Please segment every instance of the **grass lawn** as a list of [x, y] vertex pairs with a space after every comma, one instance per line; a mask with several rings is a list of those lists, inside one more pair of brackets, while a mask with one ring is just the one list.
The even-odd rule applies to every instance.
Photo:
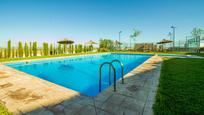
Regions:
[[13, 115], [9, 112], [8, 111], [1, 103], [0, 106], [0, 115]]
[[169, 59], [165, 58], [163, 63], [161, 72], [160, 81], [157, 93], [156, 100], [156, 101], [153, 107], [154, 113], [156, 115], [204, 115], [204, 59]]
[[82, 55], [91, 54], [97, 54], [97, 52], [95, 53], [89, 52], [91, 53], [84, 53], [70, 54], [65, 54], [57, 55], [43, 56], [35, 56], [31, 57], [19, 58], [0, 58], [0, 62], [7, 62], [14, 61], [27, 60], [36, 59], [51, 58], [57, 57], [72, 56]]
[[129, 51], [117, 51], [115, 52], [111, 52], [114, 53], [121, 53], [134, 54], [187, 54], [187, 52], [143, 52]]
[[199, 56], [204, 57], [204, 53], [186, 53], [189, 55], [195, 55]]

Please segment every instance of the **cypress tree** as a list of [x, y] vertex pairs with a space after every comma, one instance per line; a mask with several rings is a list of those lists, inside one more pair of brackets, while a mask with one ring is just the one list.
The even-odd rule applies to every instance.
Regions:
[[48, 43], [44, 42], [43, 45], [43, 53], [46, 57], [48, 54]]
[[11, 40], [9, 40], [8, 43], [8, 48], [7, 46], [8, 52], [7, 54], [9, 59], [11, 56]]
[[33, 45], [33, 56], [37, 56], [37, 42], [34, 42]]
[[58, 44], [58, 54], [61, 54], [62, 53], [61, 44]]
[[56, 54], [55, 45], [53, 45], [53, 55], [55, 55]]
[[47, 42], [46, 45], [46, 55], [49, 55], [49, 47], [48, 49], [49, 46]]
[[32, 46], [32, 42], [30, 42], [29, 54], [31, 58], [32, 56], [32, 48], [33, 50]]
[[69, 46], [68, 52], [71, 53], [71, 43]]
[[54, 45], [50, 44], [50, 55], [53, 55], [53, 46]]
[[12, 51], [12, 58], [15, 58], [16, 54], [15, 56], [15, 48], [13, 46]]
[[28, 57], [29, 55], [29, 51], [28, 44], [26, 42], [24, 47], [25, 57]]
[[19, 42], [18, 45], [18, 53], [19, 57], [23, 57], [23, 47], [22, 42]]
[[57, 55], [57, 48], [54, 44], [54, 55]]
[[86, 46], [84, 44], [83, 52], [86, 53]]
[[74, 52], [74, 45], [72, 43], [71, 47], [72, 45], [72, 55]]
[[78, 48], [78, 53], [81, 53], [82, 51], [82, 46], [83, 45], [79, 44], [77, 50]]
[[4, 58], [7, 58], [8, 54], [7, 56], [7, 49], [4, 49]]
[[75, 53], [78, 53], [77, 45], [75, 45]]
[[3, 57], [2, 50], [0, 50], [0, 58], [2, 58]]
[[64, 44], [63, 46], [64, 48], [63, 47], [64, 50], [63, 52], [65, 55], [67, 47], [66, 46], [68, 45]]
[[80, 47], [81, 49], [81, 54], [83, 51], [83, 45], [81, 43]]
[[45, 50], [45, 42], [43, 42], [43, 54], [44, 56], [46, 51]]
[[15, 56], [17, 59], [18, 55], [18, 49], [15, 49]]
[[43, 56], [43, 49], [40, 49], [40, 55]]

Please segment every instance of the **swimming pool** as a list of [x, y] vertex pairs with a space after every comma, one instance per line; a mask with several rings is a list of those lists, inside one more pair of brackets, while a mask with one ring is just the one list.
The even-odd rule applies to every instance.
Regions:
[[[11, 63], [5, 64], [8, 66], [24, 72], [33, 75], [37, 77], [54, 83], [79, 92], [85, 95], [90, 96], [96, 96], [99, 92], [99, 66], [104, 62], [111, 61], [115, 59], [117, 59], [121, 61], [124, 65], [124, 72], [125, 74], [129, 72], [152, 56], [153, 55], [139, 54], [99, 54], [95, 55], [79, 56], [64, 58], [52, 59], [46, 60], [34, 61], [28, 62], [30, 63], [22, 62]], [[103, 90], [109, 87], [108, 69], [109, 71], [108, 65], [105, 65], [102, 70], [102, 90]], [[117, 63], [113, 63], [116, 69], [116, 75], [117, 79], [120, 79], [121, 75], [121, 69], [119, 64]], [[113, 72], [111, 76], [111, 83], [113, 83]]]

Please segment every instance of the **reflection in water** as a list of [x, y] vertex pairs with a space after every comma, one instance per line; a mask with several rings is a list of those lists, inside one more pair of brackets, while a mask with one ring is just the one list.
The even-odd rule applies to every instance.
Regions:
[[45, 74], [41, 73], [39, 73], [38, 76], [39, 77], [43, 79], [48, 80], [49, 77]]
[[[96, 96], [99, 92], [99, 69], [100, 65], [104, 62], [109, 62], [116, 59], [120, 60], [124, 65], [124, 74], [128, 73], [130, 71], [142, 63], [150, 57], [152, 56], [150, 55], [137, 55], [115, 54], [102, 54], [100, 55], [90, 56], [67, 58], [63, 59], [51, 60], [44, 60], [29, 62], [27, 65], [24, 61], [24, 63], [13, 63], [8, 65], [12, 67], [35, 76], [63, 86], [72, 89], [89, 96]], [[111, 84], [113, 83], [113, 70], [111, 70], [110, 80], [110, 84], [109, 81], [109, 67], [107, 64], [102, 70], [102, 90], [107, 88]], [[121, 76], [121, 68], [119, 64], [117, 63], [113, 63], [114, 66], [116, 70], [116, 77], [118, 80]]]
[[74, 69], [74, 67], [70, 65], [66, 64], [63, 64], [57, 68], [60, 70], [67, 70]]

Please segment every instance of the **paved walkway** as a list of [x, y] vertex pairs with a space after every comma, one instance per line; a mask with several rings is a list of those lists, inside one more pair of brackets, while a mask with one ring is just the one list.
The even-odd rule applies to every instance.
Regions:
[[125, 84], [121, 84], [121, 80], [117, 82], [117, 91], [113, 93], [113, 86], [101, 93], [95, 97], [90, 97], [82, 95], [77, 92], [60, 86], [38, 78], [16, 70], [0, 64], [0, 102], [4, 104], [9, 110], [15, 114], [38, 115], [149, 115], [153, 114], [151, 109], [153, 104], [157, 86], [159, 78], [162, 59], [158, 56], [154, 56], [138, 67], [129, 73], [125, 77]]

